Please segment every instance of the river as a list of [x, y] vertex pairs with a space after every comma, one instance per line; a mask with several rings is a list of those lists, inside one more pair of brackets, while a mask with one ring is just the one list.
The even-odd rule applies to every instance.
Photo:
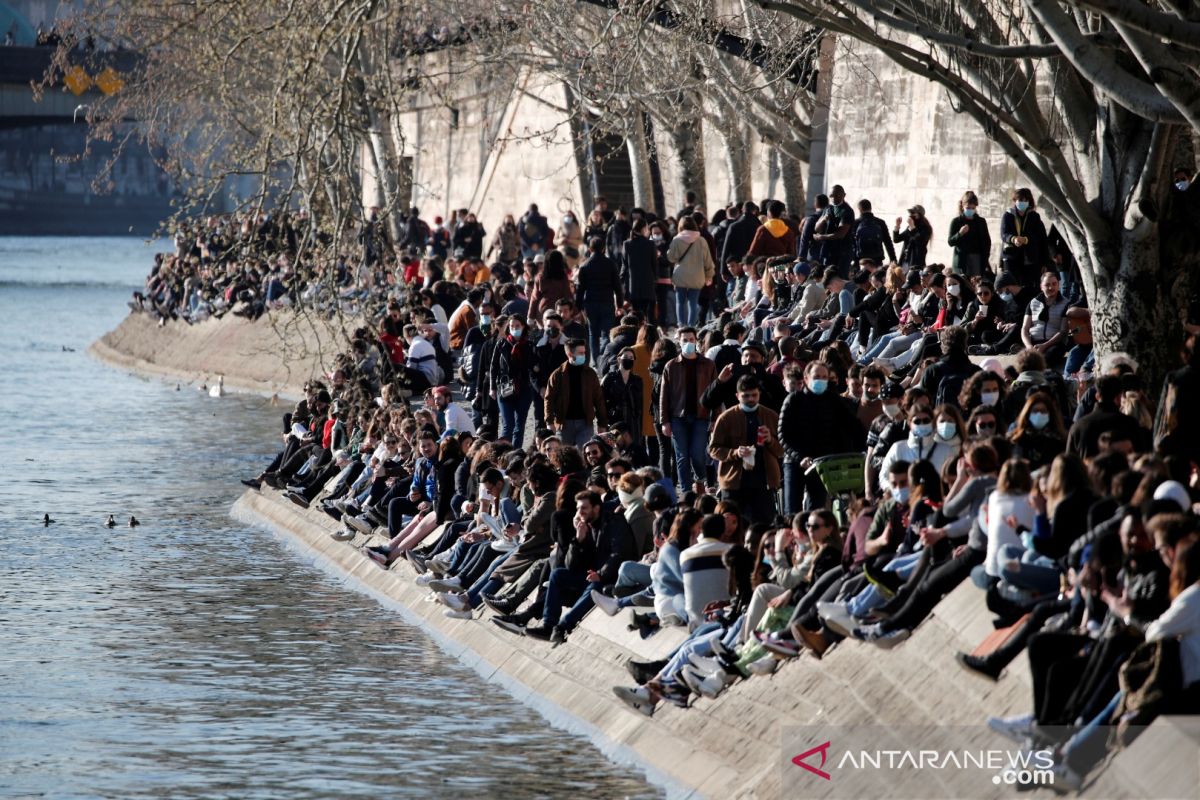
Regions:
[[[121, 321], [132, 289], [140, 285], [154, 252], [136, 238], [0, 238], [0, 404], [5, 428], [0, 444], [0, 797], [311, 798], [356, 797], [655, 797], [662, 794], [634, 770], [609, 763], [587, 740], [552, 728], [544, 719], [442, 652], [424, 633], [306, 562], [269, 533], [232, 521], [227, 511], [241, 489], [236, 479], [256, 473], [270, 456], [281, 409], [250, 395], [213, 399], [192, 385], [130, 376], [88, 358], [86, 345]], [[110, 513], [120, 524], [111, 530], [103, 524]], [[126, 527], [131, 514], [143, 524]]]

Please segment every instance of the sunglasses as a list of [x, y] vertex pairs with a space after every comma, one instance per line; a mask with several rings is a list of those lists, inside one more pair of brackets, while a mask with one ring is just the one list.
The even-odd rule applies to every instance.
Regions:
[[913, 424], [928, 424], [932, 422], [932, 418], [914, 418], [912, 421]]

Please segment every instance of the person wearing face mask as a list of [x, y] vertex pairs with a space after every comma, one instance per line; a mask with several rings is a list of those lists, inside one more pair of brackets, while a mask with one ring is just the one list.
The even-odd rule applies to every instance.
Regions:
[[775, 517], [774, 493], [779, 489], [781, 481], [780, 459], [785, 454], [775, 435], [780, 420], [776, 412], [760, 404], [760, 382], [756, 376], [744, 375], [737, 382], [738, 405], [722, 413], [713, 426], [708, 453], [718, 464], [718, 479], [723, 499], [735, 501], [745, 517], [752, 523], [769, 521]]
[[545, 397], [545, 417], [547, 425], [558, 432], [564, 444], [582, 448], [597, 432], [608, 425], [608, 415], [601, 383], [594, 369], [587, 365], [586, 346], [583, 341], [575, 339], [567, 342], [565, 348], [568, 360], [552, 373], [548, 381]]
[[500, 436], [518, 446], [524, 444], [525, 422], [529, 408], [534, 399], [533, 370], [535, 363], [534, 349], [526, 333], [526, 320], [522, 317], [513, 317], [509, 319], [507, 335], [498, 342], [492, 357], [490, 394], [498, 400], [501, 426]]
[[1066, 448], [1066, 436], [1061, 413], [1052, 397], [1045, 392], [1037, 391], [1029, 394], [1022, 410], [1017, 418], [1014, 429], [1009, 437], [1013, 445], [1013, 456], [1027, 461], [1031, 470], [1035, 470], [1048, 464]]
[[939, 474], [946, 461], [957, 456], [961, 448], [960, 433], [963, 427], [960, 417], [952, 406], [939, 406], [936, 414], [928, 404], [916, 404], [909, 410], [909, 435], [903, 440], [895, 442], [884, 457], [879, 476], [881, 490], [885, 488], [886, 478], [890, 473], [891, 464], [901, 461], [914, 462], [929, 461]]
[[952, 263], [953, 270], [969, 277], [977, 277], [990, 272], [989, 263], [992, 242], [986, 221], [978, 212], [979, 199], [974, 192], [968, 190], [958, 202], [959, 214], [950, 224], [948, 243], [954, 249]]
[[785, 515], [825, 506], [827, 492], [816, 473], [806, 474], [813, 461], [823, 456], [864, 450], [865, 432], [852, 404], [830, 390], [830, 371], [825, 364], [813, 360], [805, 368], [803, 388], [786, 396], [780, 412], [778, 434], [785, 452], [783, 475]]
[[1001, 239], [1003, 243], [1002, 264], [1005, 270], [1013, 273], [1025, 288], [1035, 290], [1043, 266], [1048, 263], [1047, 235], [1045, 226], [1036, 210], [1032, 191], [1027, 188], [1019, 188], [1012, 193], [1013, 206], [1003, 214], [1001, 225]]
[[629, 346], [617, 353], [616, 363], [617, 369], [607, 373], [601, 383], [601, 388], [604, 398], [604, 403], [613, 424], [621, 423], [627, 426], [634, 439], [635, 448], [640, 447], [642, 432], [644, 384], [641, 377], [633, 373], [636, 362], [635, 354]]
[[679, 356], [669, 361], [663, 369], [659, 393], [659, 419], [663, 435], [670, 438], [674, 446], [680, 491], [696, 485], [701, 491], [707, 475], [707, 447], [710, 410], [701, 400], [701, 393], [715, 378], [715, 367], [712, 361], [699, 353], [696, 329], [684, 326], [679, 332], [681, 352]]
[[[918, 204], [908, 209], [908, 217], [906, 222], [900, 218], [896, 218], [894, 229], [892, 236], [894, 242], [903, 244], [898, 264], [905, 269], [924, 267], [926, 263], [927, 249], [933, 237], [933, 229], [925, 215], [925, 208]], [[901, 230], [902, 223], [906, 224], [905, 230]]]

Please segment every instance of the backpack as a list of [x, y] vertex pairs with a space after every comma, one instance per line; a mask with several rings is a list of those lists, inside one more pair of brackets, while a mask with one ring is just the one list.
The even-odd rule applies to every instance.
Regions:
[[854, 230], [854, 238], [857, 257], [869, 257], [879, 255], [883, 250], [883, 240], [880, 222], [872, 218], [860, 219]]

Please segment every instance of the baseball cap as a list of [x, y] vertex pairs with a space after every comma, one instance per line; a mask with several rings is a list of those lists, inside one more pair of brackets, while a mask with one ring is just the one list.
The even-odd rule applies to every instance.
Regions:
[[916, 204], [915, 205], [907, 209], [907, 212], [911, 214], [916, 214], [925, 215], [925, 210], [923, 206], [924, 205]]

